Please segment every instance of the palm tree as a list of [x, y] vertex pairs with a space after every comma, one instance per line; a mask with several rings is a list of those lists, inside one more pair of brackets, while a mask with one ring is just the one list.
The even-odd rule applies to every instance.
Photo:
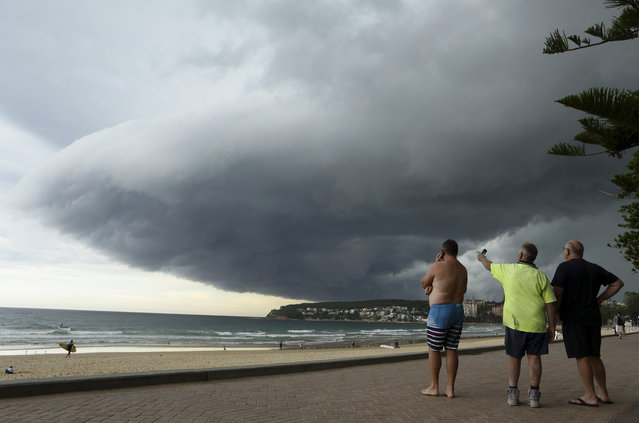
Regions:
[[[565, 106], [585, 112], [590, 115], [579, 120], [583, 130], [573, 138], [580, 144], [559, 143], [549, 148], [548, 154], [570, 156], [585, 156], [599, 154], [607, 154], [612, 157], [621, 159], [626, 151], [639, 145], [639, 90], [629, 90], [601, 87], [587, 90], [575, 95], [570, 95], [556, 101]], [[607, 8], [620, 8], [621, 14], [614, 18], [610, 26], [606, 27], [604, 23], [596, 24], [586, 29], [585, 33], [600, 40], [593, 43], [590, 38], [577, 35], [567, 35], [557, 29], [547, 37], [543, 54], [555, 54], [589, 48], [612, 42], [634, 39], [639, 37], [639, 0], [604, 1]], [[616, 237], [613, 244], [608, 245], [619, 249], [623, 255], [633, 266], [633, 271], [639, 271], [639, 201], [639, 150], [626, 166], [630, 172], [616, 175], [610, 180], [622, 190], [616, 196], [633, 201], [619, 208], [624, 222], [618, 226], [628, 230]], [[599, 147], [593, 152], [586, 150], [586, 145]]]

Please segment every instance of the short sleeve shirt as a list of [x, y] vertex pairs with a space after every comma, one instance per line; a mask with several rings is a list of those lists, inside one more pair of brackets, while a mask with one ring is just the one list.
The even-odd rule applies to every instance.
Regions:
[[505, 326], [515, 330], [533, 333], [543, 333], [547, 331], [545, 308], [547, 303], [555, 302], [556, 298], [551, 287], [549, 279], [542, 271], [527, 263], [499, 264], [491, 263], [491, 274], [495, 279], [499, 280], [503, 287], [505, 300], [503, 314], [503, 322]]
[[618, 277], [599, 266], [582, 259], [571, 259], [560, 264], [557, 268], [552, 281], [552, 286], [563, 288], [559, 311], [560, 317], [563, 323], [585, 325], [601, 325], [601, 316], [597, 296], [601, 286], [606, 286], [616, 281]]

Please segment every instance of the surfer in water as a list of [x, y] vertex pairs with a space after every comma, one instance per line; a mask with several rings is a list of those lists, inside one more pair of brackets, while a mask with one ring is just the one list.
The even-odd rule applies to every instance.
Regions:
[[66, 358], [70, 357], [73, 347], [74, 347], [73, 340], [71, 340], [69, 344], [67, 346], [67, 350], [68, 352]]

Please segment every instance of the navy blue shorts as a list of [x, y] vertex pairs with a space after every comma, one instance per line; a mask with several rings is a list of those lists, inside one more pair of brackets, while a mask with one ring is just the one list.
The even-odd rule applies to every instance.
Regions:
[[567, 358], [600, 357], [601, 337], [601, 327], [597, 325], [581, 326], [583, 325], [570, 325], [563, 323], [562, 330]]
[[548, 333], [533, 333], [520, 331], [505, 327], [505, 339], [506, 353], [510, 356], [517, 358], [522, 358], [525, 354], [534, 355], [543, 355], [548, 354]]

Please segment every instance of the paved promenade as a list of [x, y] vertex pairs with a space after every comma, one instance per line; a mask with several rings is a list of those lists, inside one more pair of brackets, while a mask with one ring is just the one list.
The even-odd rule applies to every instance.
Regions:
[[[575, 361], [566, 359], [562, 344], [551, 344], [550, 355], [543, 357], [541, 409], [530, 409], [526, 403], [516, 407], [508, 407], [505, 400], [506, 382], [506, 356], [503, 350], [461, 355], [457, 384], [457, 398], [425, 397], [419, 393], [427, 382], [427, 360], [419, 360], [318, 371], [214, 381], [12, 398], [0, 399], [0, 421], [15, 422], [47, 422], [58, 420], [81, 422], [360, 422], [495, 422], [599, 422], [626, 423], [639, 421], [639, 335], [629, 335], [623, 341], [610, 336], [603, 340], [602, 357], [607, 367], [610, 395], [615, 404], [596, 407], [571, 406], [566, 401], [583, 393]], [[523, 398], [527, 398], [528, 376], [524, 366], [520, 383]], [[443, 370], [442, 386], [447, 381]]]

